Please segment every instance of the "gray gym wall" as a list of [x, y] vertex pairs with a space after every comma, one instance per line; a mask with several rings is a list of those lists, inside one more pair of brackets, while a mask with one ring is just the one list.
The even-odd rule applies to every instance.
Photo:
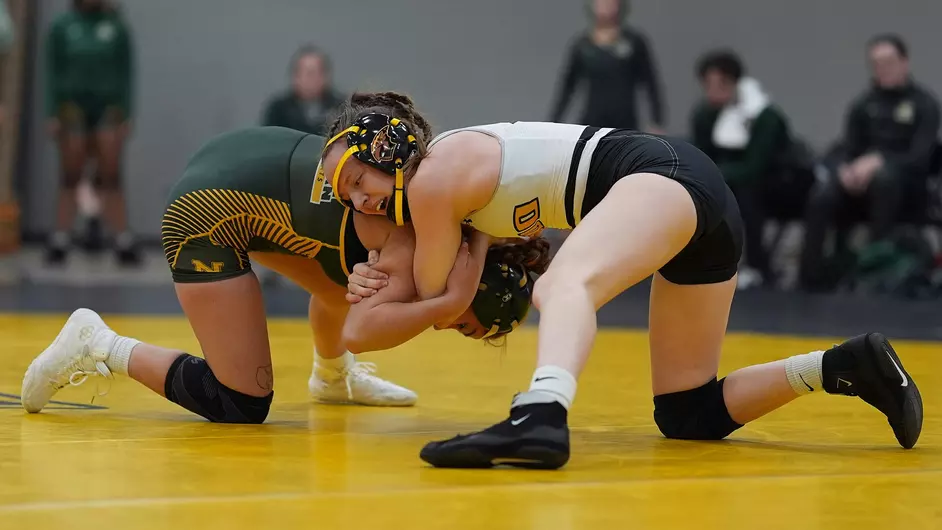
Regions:
[[[436, 130], [495, 121], [546, 119], [567, 45], [586, 24], [583, 0], [122, 0], [121, 4], [133, 31], [138, 71], [134, 128], [125, 166], [132, 230], [145, 237], [156, 238], [166, 194], [180, 174], [189, 155], [214, 134], [257, 123], [264, 101], [287, 84], [287, 61], [299, 43], [312, 42], [326, 50], [334, 59], [336, 84], [344, 91], [390, 89], [409, 92], [432, 120]], [[670, 133], [687, 133], [687, 115], [699, 94], [692, 67], [699, 54], [714, 46], [731, 46], [742, 55], [751, 74], [758, 77], [790, 116], [795, 131], [820, 147], [838, 136], [846, 103], [867, 83], [862, 44], [876, 31], [902, 32], [911, 47], [915, 77], [937, 92], [942, 92], [942, 72], [938, 60], [942, 3], [928, 0], [791, 0], [634, 0], [630, 22], [649, 35], [664, 82]], [[34, 97], [24, 229], [32, 233], [44, 233], [53, 226], [58, 157], [42, 125], [42, 97]], [[68, 0], [42, 0], [41, 26], [44, 33], [51, 19], [68, 5]], [[37, 46], [36, 88], [41, 91], [43, 46]]]

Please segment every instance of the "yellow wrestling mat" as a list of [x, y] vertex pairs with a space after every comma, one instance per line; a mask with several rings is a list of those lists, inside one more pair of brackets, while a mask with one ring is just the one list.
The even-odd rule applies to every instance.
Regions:
[[[513, 393], [525, 387], [533, 367], [536, 333], [531, 327], [513, 333], [506, 352], [461, 338], [455, 332], [429, 332], [397, 350], [360, 357], [378, 364], [379, 375], [416, 390], [421, 398], [414, 409], [384, 409], [310, 404], [306, 389], [311, 367], [311, 340], [304, 320], [275, 320], [270, 323], [276, 378], [273, 412], [264, 426], [212, 425], [128, 380], [90, 381], [56, 395], [63, 402], [37, 415], [27, 415], [17, 401], [22, 375], [30, 360], [53, 340], [66, 316], [0, 316], [0, 337], [6, 345], [0, 370], [0, 514], [0, 529], [290, 529], [605, 530], [628, 529], [942, 529], [942, 423], [933, 413], [942, 406], [942, 345], [893, 341], [909, 372], [920, 385], [927, 415], [920, 444], [912, 451], [901, 450], [883, 416], [855, 398], [810, 395], [735, 433], [728, 441], [709, 443], [665, 440], [653, 425], [646, 334], [633, 331], [602, 331], [570, 416], [574, 453], [568, 466], [558, 471], [487, 470], [459, 471], [430, 469], [416, 455], [426, 441], [481, 428], [504, 418]], [[831, 346], [831, 340], [736, 335], [727, 340], [722, 371]], [[199, 353], [197, 342], [183, 318], [104, 317], [117, 332], [149, 342]], [[89, 406], [97, 387], [108, 394]]]

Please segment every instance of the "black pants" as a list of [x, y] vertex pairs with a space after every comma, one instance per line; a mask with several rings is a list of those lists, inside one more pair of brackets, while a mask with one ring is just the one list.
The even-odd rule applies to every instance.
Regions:
[[769, 258], [768, 252], [763, 243], [763, 233], [767, 215], [761, 186], [757, 184], [749, 185], [729, 185], [736, 198], [744, 225], [746, 262], [751, 267], [755, 269], [765, 278], [770, 278]]
[[805, 216], [806, 231], [801, 260], [801, 281], [806, 286], [817, 286], [829, 280], [824, 260], [824, 244], [828, 229], [833, 227], [846, 228], [863, 214], [870, 220], [870, 240], [875, 241], [889, 237], [902, 216], [904, 203], [908, 207], [919, 208], [919, 200], [905, 200], [909, 198], [919, 199], [919, 183], [889, 168], [883, 168], [874, 177], [866, 191], [859, 195], [851, 195], [843, 187], [835, 173], [827, 182], [819, 184], [812, 190]]

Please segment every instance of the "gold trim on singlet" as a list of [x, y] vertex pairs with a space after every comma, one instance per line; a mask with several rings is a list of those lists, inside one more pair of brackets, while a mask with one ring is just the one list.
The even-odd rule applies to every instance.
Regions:
[[345, 208], [340, 228], [339, 245], [339, 252], [341, 268], [346, 276], [350, 277], [350, 271], [348, 270], [345, 249], [345, 238], [347, 222], [351, 214], [350, 208]]
[[[342, 250], [343, 238], [339, 247], [298, 235], [292, 227], [290, 207], [287, 203], [261, 196], [235, 190], [221, 189], [192, 191], [178, 198], [168, 207], [162, 222], [162, 238], [168, 262], [175, 268], [180, 252], [189, 241], [207, 236], [214, 245], [236, 249], [242, 253], [246, 252], [250, 241], [255, 237], [263, 238], [295, 254], [308, 258], [314, 258], [322, 247], [338, 250]], [[239, 256], [240, 268], [244, 268], [243, 257]]]

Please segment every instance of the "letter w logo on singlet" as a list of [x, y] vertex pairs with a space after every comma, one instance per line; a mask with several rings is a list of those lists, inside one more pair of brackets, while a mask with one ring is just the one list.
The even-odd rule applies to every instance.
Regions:
[[311, 193], [310, 202], [314, 204], [319, 204], [323, 202], [330, 202], [333, 198], [333, 190], [330, 184], [327, 182], [322, 165], [319, 163], [314, 179]]
[[222, 272], [224, 267], [224, 263], [215, 261], [211, 262], [211, 266], [208, 266], [200, 260], [194, 259], [191, 262], [196, 272], [200, 272], [217, 273]]
[[529, 237], [539, 234], [545, 227], [540, 218], [540, 206], [538, 197], [525, 203], [515, 206], [513, 216], [514, 228], [521, 237]]

